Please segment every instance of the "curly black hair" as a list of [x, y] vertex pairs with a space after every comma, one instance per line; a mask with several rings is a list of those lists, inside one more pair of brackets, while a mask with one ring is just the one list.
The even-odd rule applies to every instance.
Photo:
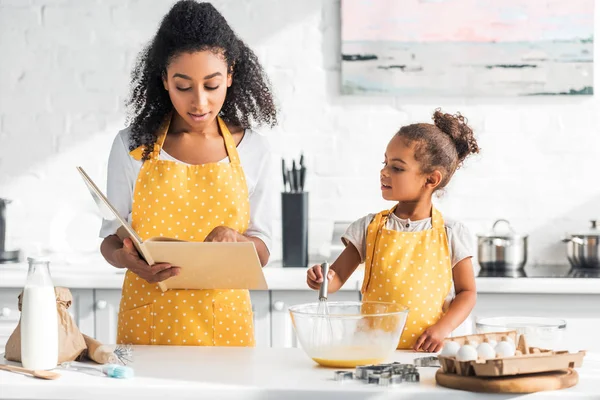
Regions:
[[268, 79], [254, 52], [238, 37], [215, 7], [209, 3], [201, 3], [191, 0], [184, 0], [176, 3], [164, 17], [155, 36], [149, 44], [140, 54], [131, 75], [131, 93], [127, 103], [129, 114], [127, 120], [131, 127], [130, 151], [144, 145], [143, 159], [147, 161], [157, 139], [157, 131], [167, 116], [173, 109], [168, 93], [164, 88], [162, 78], [171, 59], [182, 53], [209, 50], [223, 55], [229, 69], [233, 70], [232, 85], [228, 89], [220, 115], [226, 121], [245, 129], [250, 127], [254, 124], [274, 126], [277, 122], [277, 113]]

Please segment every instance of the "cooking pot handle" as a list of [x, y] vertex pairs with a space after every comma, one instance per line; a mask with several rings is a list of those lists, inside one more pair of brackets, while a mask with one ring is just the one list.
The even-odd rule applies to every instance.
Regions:
[[570, 238], [565, 238], [561, 240], [564, 242], [572, 242], [576, 244], [583, 245], [585, 244], [584, 240], [582, 238], [576, 237], [572, 237]]
[[505, 223], [508, 227], [511, 233], [515, 233], [515, 232], [510, 224], [510, 223], [508, 220], [504, 219], [497, 219], [493, 225], [492, 229], [495, 233], [496, 229], [496, 226], [500, 223]]

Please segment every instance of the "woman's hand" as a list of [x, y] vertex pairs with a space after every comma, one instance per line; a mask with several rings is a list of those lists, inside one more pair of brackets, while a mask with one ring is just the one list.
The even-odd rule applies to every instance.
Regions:
[[230, 242], [247, 241], [247, 238], [237, 232], [233, 229], [225, 226], [218, 226], [213, 229], [207, 236], [204, 241], [207, 242]]
[[150, 283], [160, 282], [165, 280], [180, 273], [180, 268], [172, 266], [167, 263], [159, 263], [151, 266], [142, 259], [140, 257], [132, 242], [128, 237], [123, 242], [123, 247], [114, 251], [113, 258], [119, 267], [128, 269], [144, 280]]

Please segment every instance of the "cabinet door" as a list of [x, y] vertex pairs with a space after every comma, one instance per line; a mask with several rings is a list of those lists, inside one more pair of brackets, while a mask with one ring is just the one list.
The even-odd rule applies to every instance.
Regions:
[[94, 298], [95, 300], [94, 306], [95, 310], [95, 338], [104, 344], [115, 344], [116, 342], [118, 314], [121, 296], [121, 290], [117, 289], [109, 290], [95, 290]]
[[[515, 293], [511, 294], [493, 293], [478, 294], [477, 303], [474, 310], [475, 320], [488, 317], [508, 317], [512, 316], [527, 317], [541, 317], [562, 319], [566, 321], [566, 330], [561, 347], [571, 350], [579, 350], [600, 351], [600, 344], [597, 339], [597, 333], [600, 328], [600, 295], [594, 294], [531, 294]], [[536, 279], [531, 279], [532, 284]]]
[[70, 290], [73, 297], [73, 301], [71, 306], [68, 310], [81, 332], [91, 337], [93, 337], [95, 333], [94, 302], [94, 293], [92, 289], [75, 289]]
[[270, 305], [270, 295], [269, 291], [250, 291], [252, 307], [254, 317], [254, 323], [256, 347], [271, 347], [271, 328]]
[[[310, 303], [318, 301], [317, 297], [317, 292], [308, 290], [306, 291], [271, 291], [271, 347], [300, 347], [295, 334], [288, 309], [290, 306], [305, 303]], [[360, 296], [358, 291], [340, 291], [328, 296], [330, 301], [359, 301]]]
[[0, 354], [4, 354], [5, 345], [18, 323], [20, 317], [20, 313], [18, 310], [18, 296], [22, 289], [9, 289], [1, 288], [0, 291]]

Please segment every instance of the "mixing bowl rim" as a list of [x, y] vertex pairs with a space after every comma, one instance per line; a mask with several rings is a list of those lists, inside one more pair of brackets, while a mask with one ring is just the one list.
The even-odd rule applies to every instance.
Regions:
[[344, 305], [357, 305], [359, 306], [365, 304], [378, 304], [393, 305], [402, 308], [404, 310], [373, 314], [349, 314], [329, 313], [325, 315], [302, 311], [297, 310], [298, 308], [310, 305], [318, 305], [320, 302], [314, 302], [299, 304], [288, 307], [288, 311], [293, 314], [321, 318], [333, 318], [356, 319], [360, 319], [366, 316], [377, 317], [392, 316], [396, 315], [409, 314], [410, 308], [402, 304], [389, 302], [379, 301], [327, 301], [327, 306]]
[[[566, 320], [560, 318], [544, 317], [535, 317], [513, 316], [504, 316], [500, 317], [487, 317], [475, 320], [476, 327], [480, 327], [484, 326], [488, 327], [507, 328], [516, 328], [521, 327], [519, 323], [495, 323], [494, 319], [495, 320], [503, 319], [508, 320], [512, 319], [521, 320], [526, 323], [526, 320], [529, 319], [533, 321], [540, 320], [553, 320], [557, 322], [556, 324], [546, 324], [542, 323], [535, 327], [538, 328], [545, 328], [566, 329]], [[491, 322], [485, 322], [486, 320]]]

